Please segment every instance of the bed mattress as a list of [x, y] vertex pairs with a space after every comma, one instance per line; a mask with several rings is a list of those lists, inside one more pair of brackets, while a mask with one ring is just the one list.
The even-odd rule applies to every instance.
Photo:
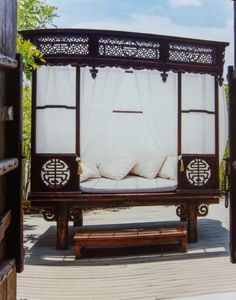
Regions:
[[161, 178], [149, 179], [137, 176], [130, 175], [125, 178], [121, 180], [113, 180], [101, 177], [102, 178], [98, 178], [90, 179], [84, 182], [80, 183], [80, 188], [82, 192], [89, 193], [131, 193], [154, 192], [160, 192], [175, 191], [177, 187], [177, 181]]

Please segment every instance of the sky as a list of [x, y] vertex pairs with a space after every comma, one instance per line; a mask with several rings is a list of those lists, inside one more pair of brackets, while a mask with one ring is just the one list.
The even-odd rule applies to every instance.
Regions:
[[233, 64], [233, 0], [46, 0], [47, 4], [59, 7], [57, 12], [59, 16], [55, 21], [55, 25], [59, 28], [86, 28], [116, 30], [151, 33], [157, 34], [187, 37], [230, 42], [231, 44], [226, 51], [226, 66]]

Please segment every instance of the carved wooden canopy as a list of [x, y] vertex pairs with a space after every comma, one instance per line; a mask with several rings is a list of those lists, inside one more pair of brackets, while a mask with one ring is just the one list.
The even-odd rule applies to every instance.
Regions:
[[225, 47], [229, 45], [228, 43], [193, 39], [158, 35], [126, 32], [98, 30], [78, 29], [47, 29], [43, 30], [33, 30], [20, 32], [25, 39], [29, 39], [44, 53], [46, 62], [53, 65], [59, 65], [72, 64], [80, 66], [102, 67], [107, 66], [115, 66], [123, 68], [148, 69], [156, 69], [162, 71], [188, 72], [201, 73], [206, 73], [222, 77], [224, 60]]

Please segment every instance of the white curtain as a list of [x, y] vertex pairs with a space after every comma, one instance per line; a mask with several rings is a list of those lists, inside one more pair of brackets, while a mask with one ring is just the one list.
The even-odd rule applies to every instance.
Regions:
[[[36, 153], [75, 153], [76, 125], [76, 118], [75, 109], [57, 108], [46, 108], [42, 109], [36, 109]], [[75, 107], [76, 103], [76, 76], [75, 67], [67, 66], [41, 66], [37, 72], [36, 106], [55, 105], [63, 105]]]
[[[161, 152], [167, 155], [177, 153], [177, 108], [176, 75], [171, 73], [166, 84], [163, 83], [160, 76], [160, 72], [155, 71], [141, 70], [137, 71], [131, 70], [126, 71], [118, 68], [108, 68], [100, 69], [95, 80], [90, 77], [89, 68], [81, 68], [81, 156], [97, 162], [97, 163], [117, 157], [128, 156], [136, 158], [142, 153], [147, 152], [151, 150]], [[170, 137], [166, 140], [166, 134]]]
[[[154, 150], [161, 152], [167, 156], [177, 154], [177, 93], [177, 74], [169, 71], [167, 82], [163, 83], [160, 72], [148, 70], [125, 70], [117, 68], [100, 68], [96, 80], [92, 79], [88, 68], [81, 68], [81, 156], [99, 163], [116, 157], [127, 156], [136, 157], [143, 152]], [[183, 153], [194, 154], [215, 154], [215, 114], [192, 112], [182, 114], [182, 145]], [[182, 110], [205, 110], [215, 112], [214, 77], [209, 75], [184, 73], [182, 77]], [[220, 89], [219, 105], [220, 111], [220, 156], [224, 152], [227, 136], [227, 115], [222, 87]]]
[[[90, 72], [90, 68], [86, 67], [81, 69], [80, 98], [80, 106], [81, 126], [80, 130], [81, 134], [81, 156], [97, 162], [103, 161], [103, 157], [109, 155], [109, 144], [115, 141], [112, 138], [113, 137], [112, 128], [109, 127], [113, 108], [114, 108], [114, 104], [117, 100], [118, 93], [120, 88], [120, 84], [123, 80], [124, 74], [123, 70], [119, 69], [114, 70], [111, 68], [104, 68], [99, 71], [96, 79], [92, 79]], [[111, 134], [111, 138], [109, 138]]]
[[177, 76], [174, 72], [169, 72], [167, 81], [164, 84], [159, 71], [142, 70], [135, 73], [136, 88], [138, 92], [138, 95], [142, 105], [144, 114], [144, 119], [146, 126], [146, 131], [150, 133], [156, 149], [160, 149], [166, 156], [173, 155], [177, 155], [177, 130], [178, 110], [177, 87]]
[[[115, 157], [126, 156], [136, 157], [143, 152], [152, 150], [160, 151], [167, 156], [177, 154], [177, 75], [169, 71], [167, 82], [163, 83], [159, 72], [148, 70], [125, 70], [118, 68], [99, 68], [96, 80], [92, 79], [89, 68], [84, 66], [81, 70], [81, 108], [81, 156], [94, 160], [98, 163]], [[46, 108], [36, 110], [36, 153], [75, 153], [76, 127], [75, 123], [76, 118], [74, 109], [56, 108]], [[43, 66], [37, 72], [36, 106], [53, 105], [61, 105], [76, 106], [76, 75], [75, 68], [71, 66]], [[215, 114], [197, 113], [182, 113], [182, 145], [183, 153], [198, 153], [213, 154], [215, 150]], [[209, 75], [184, 73], [182, 77], [182, 110], [197, 109], [215, 111], [214, 96], [214, 77]], [[220, 144], [220, 158], [222, 158], [227, 140], [227, 112], [223, 88], [219, 88], [219, 122]]]
[[[215, 154], [215, 115], [204, 112], [191, 112], [189, 113], [182, 113], [182, 152], [189, 154]], [[215, 76], [199, 74], [190, 74], [186, 73], [182, 75], [182, 110], [204, 110], [212, 112], [215, 112]], [[227, 119], [228, 121], [226, 103], [224, 93], [224, 87], [219, 87], [219, 149], [220, 161], [222, 160], [227, 142], [228, 130]]]
[[[185, 154], [215, 154], [215, 115], [204, 112], [190, 112], [188, 113], [182, 113], [182, 152]], [[186, 73], [182, 75], [182, 110], [203, 110], [215, 112], [215, 97], [214, 76], [198, 74], [188, 74]]]
[[41, 66], [37, 71], [37, 87], [36, 91], [37, 91], [36, 99], [37, 106], [50, 105], [59, 105], [76, 106], [76, 96], [75, 98], [76, 91], [75, 86], [76, 68], [69, 65], [67, 66]]

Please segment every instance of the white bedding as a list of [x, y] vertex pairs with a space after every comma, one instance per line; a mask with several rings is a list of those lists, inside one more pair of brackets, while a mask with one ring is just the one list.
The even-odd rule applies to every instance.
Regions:
[[125, 178], [121, 180], [113, 180], [101, 177], [102, 178], [98, 178], [90, 179], [84, 182], [80, 183], [80, 188], [82, 192], [89, 193], [129, 193], [152, 192], [160, 192], [175, 191], [177, 187], [177, 182], [173, 180], [161, 178], [149, 179], [137, 176], [130, 175]]

